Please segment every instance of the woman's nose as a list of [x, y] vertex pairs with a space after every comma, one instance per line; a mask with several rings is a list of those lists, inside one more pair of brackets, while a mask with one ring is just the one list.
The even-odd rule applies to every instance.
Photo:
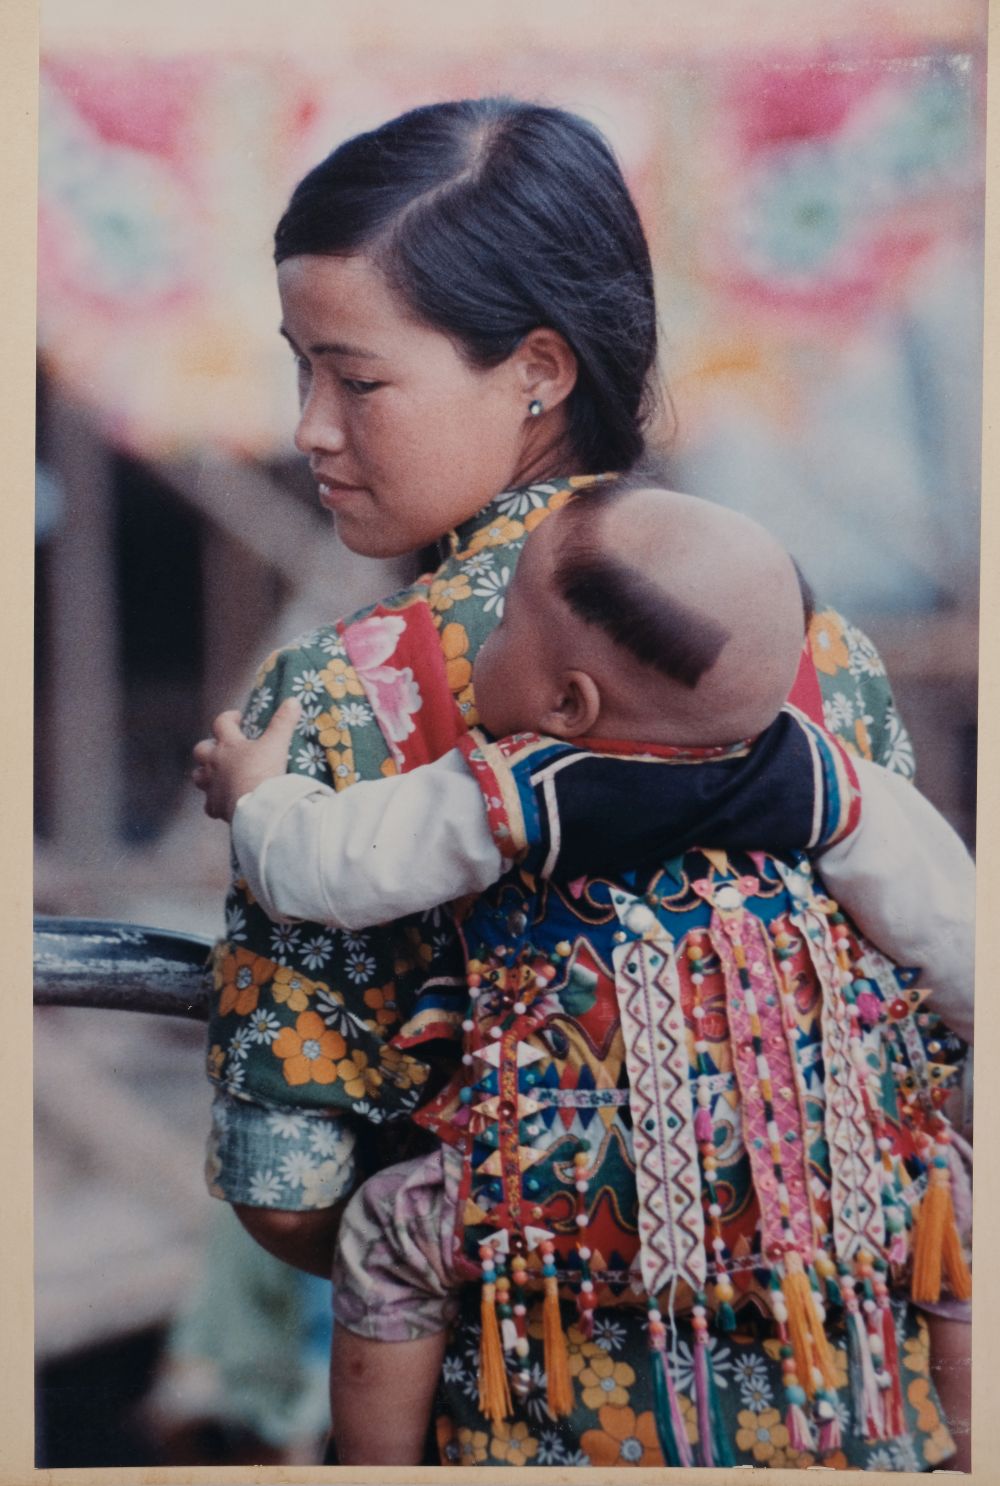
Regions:
[[342, 424], [332, 399], [319, 395], [313, 386], [303, 399], [294, 439], [298, 451], [307, 456], [317, 452], [339, 452], [344, 448], [345, 439]]

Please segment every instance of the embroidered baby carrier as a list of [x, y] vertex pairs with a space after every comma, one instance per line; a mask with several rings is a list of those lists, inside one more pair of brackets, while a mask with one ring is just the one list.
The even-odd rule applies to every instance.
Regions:
[[[836, 1449], [840, 1436], [827, 1317], [847, 1330], [854, 1412], [868, 1440], [890, 1440], [905, 1431], [890, 1295], [912, 1259], [914, 1298], [933, 1298], [944, 1267], [954, 1294], [968, 1294], [969, 1281], [950, 1210], [943, 1066], [929, 1062], [916, 1018], [923, 995], [856, 934], [815, 880], [807, 861], [691, 852], [653, 872], [567, 885], [544, 884], [517, 870], [476, 903], [464, 925], [470, 997], [461, 1074], [417, 1117], [464, 1157], [458, 1236], [468, 1274], [482, 1275], [481, 1409], [496, 1423], [510, 1414], [512, 1393], [529, 1385], [528, 1299], [540, 1286], [545, 1294], [543, 1347], [550, 1411], [563, 1416], [574, 1407], [559, 1297], [571, 1297], [584, 1333], [596, 1306], [646, 1303], [657, 1430], [666, 1461], [673, 1464], [725, 1464], [731, 1457], [719, 1422], [706, 1348], [709, 1327], [732, 1330], [743, 1307], [769, 1311], [781, 1346], [787, 1424], [793, 1449]], [[692, 1317], [700, 1460], [693, 1461], [671, 1373], [671, 1321], [682, 1312]]]

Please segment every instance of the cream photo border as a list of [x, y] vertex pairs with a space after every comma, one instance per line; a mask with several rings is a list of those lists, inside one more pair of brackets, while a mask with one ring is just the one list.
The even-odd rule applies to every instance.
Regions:
[[[4, 395], [0, 412], [0, 465], [6, 478], [0, 525], [7, 564], [3, 585], [3, 631], [12, 665], [0, 757], [4, 828], [0, 839], [6, 972], [0, 996], [0, 1119], [7, 1134], [3, 1175], [0, 1283], [0, 1486], [25, 1486], [29, 1483], [190, 1483], [459, 1481], [455, 1468], [376, 1470], [314, 1466], [40, 1471], [34, 1468], [32, 1325], [31, 885], [32, 647], [33, 466], [35, 310], [34, 247], [36, 186], [35, 161], [38, 16], [36, 0], [1, 0], [0, 16], [0, 129], [3, 194], [0, 259], [4, 269]], [[1000, 4], [989, 17], [988, 155], [984, 397], [979, 809], [980, 840], [990, 840], [988, 827], [1000, 820], [1000, 644], [997, 575], [1000, 531], [1000, 215], [997, 162], [1000, 157]], [[482, 33], [493, 47], [530, 47], [542, 36], [556, 37], [566, 15], [594, 9], [617, 38], [648, 23], [653, 12], [689, 33], [693, 49], [749, 0], [720, 0], [703, 7], [686, 0], [617, 0], [474, 0], [367, 0], [365, 15], [370, 33], [392, 31], [396, 42], [434, 31], [444, 48]], [[973, 1334], [973, 1473], [964, 1479], [985, 1485], [1000, 1481], [1000, 1413], [995, 1404], [996, 1339], [1000, 1334], [1000, 1293], [989, 1239], [1000, 1222], [1000, 1164], [982, 1141], [975, 1188], [978, 1273]], [[981, 1131], [1000, 1128], [1000, 1080], [992, 1072], [1000, 1060], [1000, 1016], [991, 1003], [990, 969], [1000, 961], [1000, 859], [986, 851], [981, 861], [977, 942], [979, 1078], [975, 1107]], [[58, 0], [70, 24], [86, 28], [103, 15], [129, 13], [136, 37], [170, 36], [173, 12], [148, 0]], [[514, 1471], [517, 1482], [645, 1483], [692, 1479], [692, 1472], [665, 1469], [610, 1470], [545, 1467]], [[271, 0], [211, 0], [202, 24], [217, 41], [254, 26]], [[759, 39], [784, 36], [793, 6], [819, 3], [832, 36], [845, 0], [756, 0]], [[296, 0], [296, 20], [309, 35], [320, 24], [338, 26], [355, 10], [355, 0]], [[955, 0], [871, 0], [870, 11], [924, 13], [932, 24]], [[927, 1478], [909, 1474], [850, 1471], [843, 1480], [894, 1486]], [[745, 1481], [742, 1470], [697, 1470], [697, 1486]], [[813, 1481], [816, 1471], [767, 1471], [766, 1486]], [[511, 1481], [506, 1469], [478, 1469], [476, 1483]]]

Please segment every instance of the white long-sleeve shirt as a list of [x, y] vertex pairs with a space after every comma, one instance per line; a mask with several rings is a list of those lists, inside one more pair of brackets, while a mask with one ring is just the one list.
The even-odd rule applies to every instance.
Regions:
[[[238, 802], [232, 824], [234, 849], [251, 891], [270, 918], [301, 919], [355, 931], [487, 889], [508, 867], [491, 834], [481, 793], [458, 748], [433, 763], [403, 775], [359, 783], [340, 794], [303, 776], [287, 775], [264, 782]], [[933, 989], [925, 1004], [964, 1040], [973, 1040], [975, 867], [959, 836], [907, 780], [865, 760], [854, 760], [862, 795], [861, 822], [849, 837], [824, 851], [817, 860], [826, 888], [875, 946], [901, 965], [921, 967], [923, 983]]]

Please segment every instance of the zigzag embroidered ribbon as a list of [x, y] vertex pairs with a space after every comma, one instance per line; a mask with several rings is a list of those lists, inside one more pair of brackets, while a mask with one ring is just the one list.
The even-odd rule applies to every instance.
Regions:
[[648, 907], [635, 898], [616, 890], [611, 897], [624, 928], [652, 934], [650, 940], [637, 939], [615, 946], [613, 959], [631, 1096], [634, 1153], [639, 1204], [640, 1261], [643, 1284], [651, 1297], [679, 1281], [696, 1290], [704, 1286], [707, 1269], [700, 1178], [689, 1077], [689, 1057], [673, 941]]
[[793, 868], [776, 861], [792, 903], [790, 920], [803, 938], [822, 991], [822, 1042], [825, 1077], [825, 1131], [829, 1152], [831, 1179], [830, 1195], [834, 1249], [838, 1259], [852, 1261], [862, 1248], [880, 1254], [885, 1246], [885, 1227], [881, 1199], [880, 1162], [862, 1091], [861, 1076], [854, 1060], [859, 1052], [850, 1035], [850, 1020], [842, 988], [843, 974], [837, 960], [828, 915], [817, 906], [812, 875], [804, 866]]

